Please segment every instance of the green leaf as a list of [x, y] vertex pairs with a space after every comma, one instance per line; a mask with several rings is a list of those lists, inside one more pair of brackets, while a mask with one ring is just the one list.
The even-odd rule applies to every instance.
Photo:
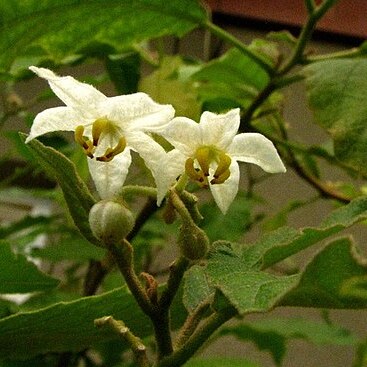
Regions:
[[358, 345], [358, 338], [345, 329], [336, 325], [317, 322], [300, 318], [278, 318], [274, 319], [267, 319], [247, 324], [242, 324], [221, 329], [220, 335], [232, 335], [243, 341], [251, 341], [255, 343], [260, 350], [266, 350], [270, 352], [275, 363], [280, 366], [286, 352], [287, 342], [293, 339], [301, 339], [319, 345], [329, 344], [336, 345]]
[[87, 261], [92, 259], [99, 260], [105, 256], [106, 250], [102, 248], [94, 246], [91, 246], [90, 242], [85, 240], [79, 233], [73, 233], [73, 231], [65, 229], [65, 231], [59, 235], [56, 243], [48, 243], [46, 247], [32, 249], [31, 254], [32, 257], [44, 259], [55, 262], [66, 260], [81, 261]]
[[[151, 334], [152, 330], [149, 320], [142, 312], [131, 295], [126, 288], [120, 288], [101, 295], [81, 298], [70, 302], [62, 302], [37, 311], [20, 313], [0, 320], [0, 359], [28, 359], [42, 353], [54, 352], [77, 351], [83, 350], [95, 344], [119, 338], [116, 334], [105, 328], [99, 329], [94, 327], [94, 319], [108, 315], [112, 315], [116, 319], [124, 321], [134, 334], [142, 338]], [[176, 301], [172, 310], [173, 327], [176, 327], [182, 323], [186, 314], [182, 304]]]
[[367, 149], [367, 60], [363, 58], [357, 59], [347, 59], [331, 60], [315, 63], [306, 67], [305, 71], [307, 78], [308, 95], [310, 107], [313, 110], [316, 122], [330, 133], [333, 139], [336, 158], [345, 164], [357, 170], [363, 174], [367, 173], [366, 163]]
[[224, 99], [228, 102], [230, 100], [234, 102], [239, 106], [246, 108], [257, 95], [267, 84], [269, 80], [268, 74], [255, 62], [250, 58], [244, 55], [238, 49], [230, 49], [226, 54], [206, 64], [197, 72], [191, 77], [200, 83], [198, 91], [201, 98], [207, 103], [213, 100]]
[[107, 2], [103, 0], [43, 0], [13, 1], [1, 0], [0, 5], [0, 71], [8, 69], [16, 57], [46, 55], [57, 62], [68, 56], [78, 53], [88, 53], [88, 49], [105, 48], [102, 52], [119, 53], [142, 41], [167, 35], [181, 36], [203, 22], [206, 18], [206, 13], [197, 0], [173, 0], [169, 1], [161, 0], [111, 0]]
[[229, 246], [221, 246], [211, 256], [208, 263], [206, 271], [210, 284], [220, 290], [229, 301], [238, 311], [241, 314], [252, 312], [262, 312], [267, 311], [274, 307], [279, 299], [288, 291], [297, 284], [298, 275], [280, 277], [267, 273], [251, 269], [247, 265]]
[[159, 68], [149, 75], [142, 79], [138, 89], [148, 94], [157, 102], [163, 104], [171, 104], [175, 108], [177, 116], [185, 116], [194, 120], [198, 120], [201, 110], [201, 105], [198, 101], [196, 88], [195, 88], [193, 83], [186, 74], [193, 68], [196, 70], [196, 66], [186, 65], [180, 57], [170, 57], [166, 56], [162, 61]]
[[35, 265], [27, 260], [25, 256], [19, 254], [17, 255], [12, 252], [10, 244], [4, 241], [0, 241], [0, 293], [25, 293], [39, 291], [46, 291], [56, 287], [59, 283], [59, 281], [39, 271]]
[[321, 223], [320, 227], [316, 228], [310, 227], [298, 230], [288, 227], [282, 227], [264, 236], [256, 243], [245, 250], [242, 257], [249, 267], [260, 267], [265, 268], [275, 264], [280, 261], [336, 233], [362, 220], [366, 219], [367, 215], [367, 197], [360, 197], [341, 207], [335, 210]]
[[215, 203], [211, 202], [205, 204], [200, 207], [200, 211], [204, 218], [200, 226], [205, 230], [208, 236], [211, 241], [221, 240], [236, 241], [240, 240], [247, 228], [253, 223], [254, 219], [252, 216], [252, 209], [256, 199], [242, 192], [239, 192], [230, 207], [226, 215], [223, 215], [218, 208]]
[[138, 82], [140, 78], [140, 65], [141, 67], [140, 56], [136, 53], [129, 53], [118, 57], [114, 56], [108, 57], [106, 61], [106, 69], [108, 73], [111, 80], [115, 86], [116, 90], [118, 94], [129, 94], [137, 92], [138, 86]]
[[205, 270], [202, 266], [197, 265], [190, 268], [185, 274], [184, 292], [183, 297], [183, 302], [188, 312], [192, 312], [199, 304], [210, 297], [214, 292], [214, 288], [210, 286], [206, 277]]
[[367, 270], [366, 260], [360, 257], [349, 239], [344, 238], [332, 242], [315, 257], [306, 267], [302, 273], [290, 276], [278, 276], [257, 270], [256, 263], [251, 266], [242, 255], [228, 246], [221, 245], [211, 254], [205, 271], [209, 284], [219, 290], [236, 309], [241, 314], [252, 312], [262, 312], [267, 311], [279, 305], [306, 307], [331, 308], [367, 308], [367, 299], [364, 292], [356, 292], [355, 288], [351, 287], [351, 281], [359, 280], [358, 286], [365, 290], [367, 286], [366, 282]]
[[[46, 146], [41, 143], [36, 138], [26, 145], [35, 160], [40, 164], [47, 174], [56, 179], [62, 190], [71, 215], [76, 226], [87, 240], [99, 246], [98, 242], [91, 232], [88, 219], [89, 212], [95, 201], [84, 182], [80, 178], [73, 163], [66, 157], [54, 149]], [[25, 133], [20, 135], [24, 142], [26, 137]]]
[[282, 305], [286, 305], [307, 307], [340, 308], [358, 309], [367, 307], [367, 299], [364, 293], [361, 295], [350, 288], [350, 282], [358, 277], [359, 279], [364, 278], [364, 285], [366, 288], [367, 266], [366, 260], [361, 258], [352, 242], [349, 238], [343, 238], [334, 241], [325, 248], [308, 264], [303, 272], [298, 285], [287, 294], [281, 302]]
[[220, 357], [216, 358], [211, 358], [205, 359], [201, 358], [191, 360], [184, 365], [187, 367], [260, 367], [260, 365], [256, 363], [251, 362], [244, 359], [225, 358], [221, 358]]

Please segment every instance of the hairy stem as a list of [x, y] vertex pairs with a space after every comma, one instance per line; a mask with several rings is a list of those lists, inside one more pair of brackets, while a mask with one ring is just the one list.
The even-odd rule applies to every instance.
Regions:
[[114, 332], [129, 345], [133, 353], [136, 364], [140, 367], [149, 367], [150, 365], [146, 352], [146, 348], [141, 339], [135, 336], [125, 324], [121, 321], [116, 320], [111, 316], [107, 316], [95, 320], [94, 323], [97, 327], [109, 327]]
[[227, 321], [236, 315], [237, 311], [233, 308], [227, 308], [213, 314], [206, 319], [203, 323], [200, 328], [197, 329], [182, 347], [177, 350], [169, 356], [163, 359], [156, 364], [156, 367], [178, 367], [184, 365], [198, 350], [209, 338], [217, 329]]

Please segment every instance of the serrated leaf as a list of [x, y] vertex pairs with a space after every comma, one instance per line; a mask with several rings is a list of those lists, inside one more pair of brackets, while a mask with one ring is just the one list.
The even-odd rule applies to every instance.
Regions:
[[282, 227], [261, 238], [258, 242], [244, 250], [243, 258], [249, 267], [257, 266], [264, 268], [268, 267], [292, 255], [301, 251], [330, 236], [339, 232], [343, 229], [347, 228], [356, 223], [367, 218], [367, 197], [360, 197], [341, 207], [333, 211], [321, 224], [318, 228], [308, 227], [301, 230], [297, 230], [289, 227]]
[[317, 322], [301, 318], [277, 318], [275, 319], [267, 319], [255, 322], [228, 327], [221, 329], [220, 335], [232, 335], [243, 341], [251, 341], [255, 343], [260, 350], [268, 350], [271, 354], [275, 363], [280, 366], [286, 351], [288, 341], [294, 339], [301, 339], [319, 345], [329, 344], [336, 345], [355, 345], [359, 342], [358, 338], [346, 329], [336, 325]]
[[41, 2], [37, 0], [21, 1], [10, 1], [2, 0], [0, 4], [0, 70], [7, 70], [16, 57], [25, 55], [42, 56], [46, 55], [55, 61], [59, 61], [68, 56], [85, 51], [99, 45], [107, 51], [117, 53], [127, 49], [136, 43], [170, 34], [180, 36], [191, 30], [206, 19], [206, 13], [197, 0], [173, 0], [169, 1], [161, 0], [111, 0], [107, 2], [103, 0], [90, 1], [86, 0], [45, 0]]
[[43, 273], [32, 263], [27, 260], [25, 256], [19, 254], [15, 254], [12, 252], [10, 244], [4, 241], [0, 241], [0, 293], [25, 293], [39, 291], [46, 291], [56, 287], [59, 283], [59, 281]]
[[[104, 328], [98, 329], [94, 327], [94, 319], [108, 315], [112, 315], [115, 319], [124, 321], [134, 334], [140, 337], [145, 337], [151, 334], [152, 330], [149, 320], [142, 312], [131, 295], [126, 288], [120, 288], [101, 295], [81, 298], [70, 302], [62, 302], [37, 311], [20, 313], [0, 320], [0, 359], [28, 359], [42, 353], [72, 351], [79, 351], [98, 343], [119, 338], [116, 334]], [[172, 310], [173, 327], [177, 327], [183, 320], [186, 314], [182, 304], [176, 301]]]
[[314, 113], [315, 119], [318, 124], [329, 132], [334, 141], [334, 149], [336, 158], [345, 164], [364, 174], [367, 173], [366, 163], [367, 149], [367, 60], [363, 58], [357, 59], [347, 59], [331, 60], [315, 63], [306, 67], [305, 69], [308, 92], [309, 104]]
[[280, 303], [286, 305], [307, 307], [340, 308], [367, 308], [367, 299], [363, 293], [362, 297], [352, 289], [348, 292], [348, 284], [357, 277], [367, 277], [367, 269], [366, 260], [361, 258], [358, 254], [354, 245], [349, 238], [342, 238], [331, 243], [320, 252], [306, 267], [302, 274], [299, 282], [296, 287], [289, 292]]
[[[71, 215], [75, 224], [85, 238], [92, 243], [98, 245], [98, 242], [91, 232], [88, 219], [89, 212], [95, 201], [84, 182], [80, 178], [74, 165], [69, 159], [59, 152], [52, 148], [44, 145], [35, 138], [26, 145], [33, 157], [44, 169], [48, 175], [55, 178], [59, 184], [62, 190]], [[20, 135], [24, 142], [26, 137], [25, 133]]]

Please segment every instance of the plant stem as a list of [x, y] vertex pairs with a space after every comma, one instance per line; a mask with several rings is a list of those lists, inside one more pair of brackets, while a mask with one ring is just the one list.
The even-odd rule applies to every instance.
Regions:
[[110, 253], [113, 257], [120, 271], [124, 278], [129, 289], [142, 310], [145, 314], [151, 317], [155, 314], [155, 308], [138, 278], [134, 270], [133, 265], [133, 251], [132, 247], [128, 241], [124, 240], [121, 245], [110, 244], [106, 244]]
[[150, 365], [146, 352], [146, 347], [142, 342], [140, 338], [136, 337], [126, 326], [122, 321], [115, 320], [112, 316], [107, 316], [95, 320], [94, 323], [97, 327], [101, 327], [108, 326], [124, 340], [130, 347], [134, 355], [135, 361], [139, 367], [149, 367]]
[[152, 198], [156, 198], [157, 196], [157, 189], [153, 187], [136, 185], [126, 185], [120, 190], [119, 195], [123, 196], [123, 197], [127, 195], [136, 195], [147, 196]]
[[185, 257], [181, 256], [170, 266], [170, 273], [169, 277], [167, 281], [166, 287], [162, 293], [158, 303], [161, 310], [167, 310], [169, 309], [182, 281], [183, 276], [189, 265], [190, 261]]
[[199, 324], [202, 320], [203, 317], [210, 307], [210, 303], [209, 302], [205, 302], [197, 306], [197, 307], [187, 318], [183, 326], [182, 327], [178, 336], [175, 344], [177, 349], [184, 345], [196, 329]]
[[[284, 75], [289, 71], [298, 63], [302, 60], [304, 51], [307, 44], [310, 39], [315, 27], [317, 23], [327, 11], [331, 7], [333, 6], [336, 1], [334, 0], [325, 0], [319, 7], [312, 6], [312, 12], [309, 12], [309, 16], [305, 24], [302, 29], [295, 48], [292, 55], [279, 71], [277, 75]], [[308, 5], [307, 7], [309, 8], [311, 1], [307, 1]]]
[[315, 0], [305, 0], [305, 3], [308, 13], [311, 14], [313, 13], [316, 7], [316, 5], [314, 1]]
[[203, 323], [201, 327], [197, 329], [183, 346], [179, 349], [174, 352], [169, 356], [163, 359], [156, 364], [155, 367], [177, 367], [181, 366], [188, 361], [209, 338], [217, 329], [227, 321], [236, 315], [237, 311], [233, 307], [227, 308], [217, 312], [208, 317]]
[[223, 29], [217, 26], [208, 20], [202, 25], [207, 29], [220, 38], [226, 41], [231, 44], [238, 49], [245, 55], [249, 57], [265, 70], [269, 75], [273, 75], [274, 71], [273, 67], [266, 62], [262, 57], [258, 55], [249, 48], [241, 41]]
[[339, 51], [327, 54], [307, 57], [307, 58], [302, 62], [307, 64], [310, 63], [323, 61], [336, 59], [345, 58], [353, 58], [357, 57], [364, 56], [366, 55], [366, 51], [361, 50], [359, 47], [355, 47], [350, 49], [346, 50]]

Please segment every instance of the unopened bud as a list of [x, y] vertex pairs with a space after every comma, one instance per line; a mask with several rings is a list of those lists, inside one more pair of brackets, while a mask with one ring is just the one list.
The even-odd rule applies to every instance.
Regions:
[[89, 223], [93, 234], [97, 238], [104, 244], [116, 244], [126, 237], [129, 232], [133, 229], [135, 220], [132, 213], [125, 205], [119, 202], [110, 200], [102, 200], [94, 205], [90, 211], [89, 216]]
[[205, 232], [201, 229], [195, 225], [185, 225], [184, 223], [180, 229], [180, 234], [178, 239], [178, 243], [180, 247], [182, 254], [187, 258], [191, 260], [198, 260], [204, 258], [208, 250], [209, 244], [209, 240]]

